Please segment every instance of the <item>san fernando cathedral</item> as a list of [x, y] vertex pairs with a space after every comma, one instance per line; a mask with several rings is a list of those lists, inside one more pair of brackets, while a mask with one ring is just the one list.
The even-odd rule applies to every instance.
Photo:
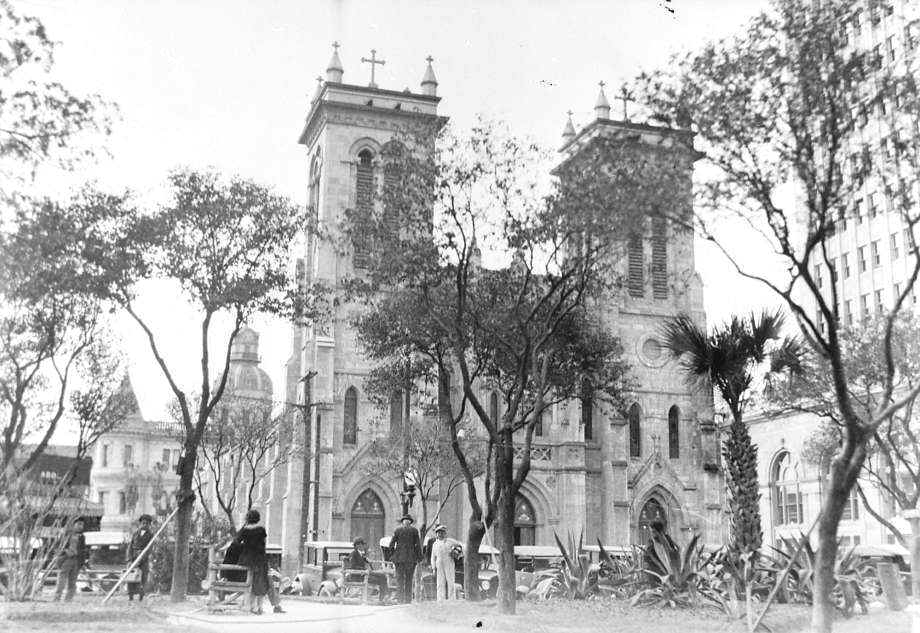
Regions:
[[[661, 519], [674, 539], [685, 541], [697, 533], [706, 543], [721, 544], [723, 532], [723, 490], [711, 394], [692, 391], [655, 337], [664, 318], [684, 312], [704, 325], [702, 284], [695, 270], [693, 235], [657, 226], [644, 239], [632, 241], [624, 266], [629, 278], [627, 289], [605, 306], [605, 320], [620, 339], [639, 387], [627, 416], [605, 417], [587, 407], [559, 407], [546, 419], [532, 449], [533, 466], [516, 504], [515, 540], [522, 545], [553, 545], [553, 533], [584, 533], [585, 541], [617, 545], [646, 542], [650, 522]], [[293, 460], [271, 480], [265, 511], [270, 539], [280, 544], [291, 567], [304, 540], [349, 540], [360, 535], [373, 545], [392, 532], [402, 512], [403, 479], [369, 475], [363, 463], [370, 442], [380, 432], [375, 421], [388, 416], [364, 396], [362, 382], [370, 367], [361, 353], [349, 321], [349, 306], [338, 306], [332, 320], [293, 330], [285, 398], [289, 402], [309, 402], [309, 424], [295, 425], [310, 436], [295, 438], [309, 448], [307, 459]], [[321, 226], [334, 229], [348, 209], [365, 202], [383, 146], [414, 122], [443, 124], [447, 119], [438, 113], [438, 83], [429, 57], [419, 92], [381, 88], [371, 79], [369, 86], [346, 83], [337, 45], [313, 100], [298, 142], [304, 146], [309, 204]], [[640, 137], [643, 142], [667, 147], [683, 132], [612, 119], [602, 85], [595, 111], [596, 119], [577, 131], [569, 119], [563, 135], [562, 159], [576, 155], [585, 142], [599, 135]], [[322, 281], [333, 286], [355, 272], [355, 258], [322, 241], [309, 241], [295, 264], [306, 282]], [[457, 538], [464, 539], [468, 506], [462, 486], [456, 490], [439, 518]]]

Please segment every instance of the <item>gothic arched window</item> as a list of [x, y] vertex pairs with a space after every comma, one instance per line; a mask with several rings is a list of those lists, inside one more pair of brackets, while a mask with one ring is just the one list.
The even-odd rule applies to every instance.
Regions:
[[799, 487], [799, 474], [797, 465], [793, 463], [791, 455], [788, 451], [784, 451], [775, 458], [771, 473], [771, 486], [774, 498], [774, 521], [776, 525], [797, 524], [803, 522], [803, 508], [802, 497]]
[[490, 396], [489, 407], [489, 414], [493, 424], [498, 424], [499, 408], [498, 395], [496, 392], [492, 392]]
[[[356, 170], [356, 184], [355, 194], [356, 208], [359, 213], [366, 214], [372, 212], [374, 187], [374, 169], [373, 162], [374, 156], [370, 149], [364, 149], [359, 152]], [[369, 246], [365, 240], [355, 237], [354, 242], [354, 266], [362, 267], [366, 266], [369, 253]]]
[[321, 169], [321, 162], [318, 153], [313, 159], [311, 163], [309, 177], [309, 211], [314, 218], [318, 216], [320, 179]]
[[536, 520], [536, 516], [532, 505], [523, 495], [518, 495], [515, 500], [514, 517], [514, 545], [535, 545]]
[[543, 416], [545, 408], [536, 418], [534, 425], [534, 436], [539, 437], [543, 437]]
[[630, 408], [628, 412], [629, 446], [629, 453], [630, 457], [640, 457], [641, 453], [641, 421], [642, 411], [639, 403], [634, 403]]
[[397, 391], [391, 394], [389, 405], [390, 433], [396, 433], [401, 429], [403, 409], [403, 395], [401, 391]]
[[666, 299], [668, 295], [667, 242], [667, 221], [663, 218], [655, 218], [652, 224], [651, 253], [651, 270], [653, 294], [654, 299]]
[[668, 450], [670, 459], [678, 459], [680, 450], [680, 412], [678, 407], [675, 405], [669, 409], [668, 416]]
[[356, 444], [357, 434], [357, 390], [352, 386], [347, 389], [345, 394], [344, 403], [343, 444], [352, 445]]

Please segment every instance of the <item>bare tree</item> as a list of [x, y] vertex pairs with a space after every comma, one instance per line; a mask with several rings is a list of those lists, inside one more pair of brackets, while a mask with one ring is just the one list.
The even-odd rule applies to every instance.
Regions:
[[[884, 356], [879, 354], [878, 341], [885, 331], [886, 318], [878, 317], [841, 332], [842, 357], [849, 377], [848, 389], [853, 407], [866, 419], [881, 408], [890, 412], [874, 429], [867, 445], [867, 455], [855, 487], [864, 508], [911, 551], [912, 579], [915, 595], [920, 595], [920, 516], [916, 515], [920, 492], [920, 420], [916, 410], [916, 386], [920, 378], [920, 323], [915, 316], [904, 314], [897, 319], [893, 330], [892, 359], [895, 365], [894, 389], [888, 394], [884, 388], [887, 375]], [[805, 371], [786, 380], [771, 381], [768, 394], [779, 410], [811, 413], [823, 421], [807, 441], [804, 456], [823, 473], [827, 472], [842, 443], [845, 425], [836, 402], [827, 361], [811, 352], [803, 358]], [[887, 502], [907, 515], [912, 537], [910, 542], [866, 493], [864, 486], [882, 493], [882, 504]], [[909, 397], [902, 408], [890, 408], [905, 396]]]
[[284, 442], [283, 431], [290, 423], [288, 410], [274, 415], [272, 402], [231, 394], [223, 399], [208, 426], [202, 439], [199, 452], [200, 459], [195, 477], [196, 487], [208, 512], [206, 500], [212, 495], [232, 529], [236, 530], [237, 516], [253, 507], [256, 491], [262, 483], [270, 478], [273, 472], [293, 459], [300, 457], [290, 442]]
[[[838, 525], [849, 494], [859, 476], [876, 430], [915, 396], [916, 389], [894, 398], [898, 374], [894, 357], [894, 325], [900, 313], [908, 307], [920, 268], [915, 231], [920, 215], [916, 194], [918, 168], [918, 103], [912, 54], [904, 55], [905, 65], [885, 64], [880, 50], [862, 50], [851, 28], [864, 6], [856, 0], [817, 3], [806, 0], [777, 1], [751, 21], [744, 33], [675, 59], [668, 69], [639, 77], [637, 89], [655, 119], [692, 128], [705, 165], [699, 200], [719, 215], [699, 216], [698, 230], [722, 251], [739, 274], [762, 283], [783, 300], [806, 342], [827, 363], [843, 431], [843, 441], [830, 466], [830, 481], [819, 520], [813, 630], [831, 631], [833, 614], [831, 598]], [[890, 221], [900, 223], [908, 262], [903, 280], [884, 314], [885, 324], [875, 345], [884, 365], [878, 407], [870, 412], [860, 410], [849, 389], [853, 381], [842, 354], [842, 304], [829, 240], [834, 233], [866, 220], [862, 198], [872, 193], [886, 196]], [[744, 258], [753, 238], [762, 238], [783, 265], [783, 274], [771, 275]], [[728, 238], [717, 228], [727, 213], [751, 228], [743, 240]], [[870, 125], [884, 134], [886, 151], [872, 151], [862, 142], [862, 129]], [[884, 1], [873, 3], [873, 11], [891, 15], [894, 8]], [[906, 48], [913, 46], [909, 24], [899, 25], [907, 29]], [[821, 270], [831, 282], [822, 285]]]

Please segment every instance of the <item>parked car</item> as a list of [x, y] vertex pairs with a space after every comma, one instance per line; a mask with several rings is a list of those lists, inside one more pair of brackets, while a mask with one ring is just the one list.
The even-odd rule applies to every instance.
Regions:
[[555, 568], [561, 565], [563, 560], [562, 555], [559, 549], [556, 545], [548, 546], [514, 546], [515, 570], [519, 571], [535, 573]]
[[[873, 545], [861, 544], [852, 548], [853, 555], [859, 560], [860, 567], [864, 572], [874, 593], [881, 594], [881, 587], [877, 578], [877, 563], [884, 562], [893, 563], [899, 571], [907, 595], [911, 595], [910, 560], [910, 554], [908, 550], [900, 545], [888, 544]], [[845, 552], [845, 547], [840, 549]]]
[[307, 541], [304, 545], [304, 565], [294, 581], [295, 586], [300, 586], [302, 595], [312, 595], [317, 592], [321, 583], [325, 580], [339, 580], [342, 575], [343, 561], [353, 549], [353, 543], [345, 541]]

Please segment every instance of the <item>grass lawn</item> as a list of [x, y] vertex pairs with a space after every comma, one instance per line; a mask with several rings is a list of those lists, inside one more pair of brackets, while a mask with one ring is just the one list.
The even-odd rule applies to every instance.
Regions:
[[[633, 607], [622, 601], [606, 600], [583, 602], [556, 600], [547, 602], [519, 602], [517, 616], [505, 616], [498, 613], [494, 601], [477, 604], [458, 601], [439, 605], [425, 603], [413, 605], [412, 614], [417, 620], [429, 622], [434, 630], [440, 624], [507, 633], [536, 633], [565, 631], [569, 632], [610, 630], [619, 633], [686, 633], [703, 632], [747, 633], [745, 620], [732, 621], [716, 610], [699, 611]], [[894, 613], [885, 610], [873, 611], [868, 615], [838, 621], [833, 630], [840, 633], [907, 633], [910, 629], [910, 616], [904, 612]], [[764, 620], [772, 633], [797, 633], [807, 631], [810, 618], [810, 608], [802, 605], [774, 605]]]

